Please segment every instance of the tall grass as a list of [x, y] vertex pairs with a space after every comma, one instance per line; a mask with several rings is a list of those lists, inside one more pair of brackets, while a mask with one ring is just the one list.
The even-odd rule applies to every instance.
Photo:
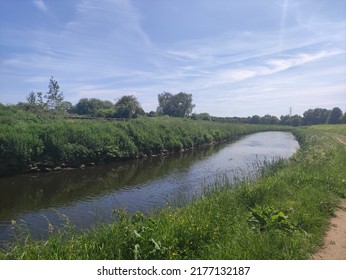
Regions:
[[121, 210], [115, 210], [115, 222], [110, 225], [99, 225], [89, 230], [81, 232], [71, 227], [66, 230], [54, 230], [47, 241], [35, 241], [27, 237], [13, 244], [0, 254], [0, 258], [7, 259], [306, 259], [321, 246], [324, 233], [327, 227], [329, 218], [334, 212], [341, 198], [346, 198], [346, 147], [324, 132], [313, 129], [297, 129], [293, 131], [301, 143], [301, 149], [289, 160], [280, 162], [276, 165], [267, 167], [261, 178], [251, 183], [244, 181], [239, 184], [235, 188], [227, 183], [217, 183], [214, 190], [184, 206], [175, 209], [169, 205], [158, 212], [148, 216], [138, 213], [130, 216]]
[[331, 134], [337, 134], [341, 135], [346, 136], [346, 129], [344, 124], [337, 124], [333, 125], [316, 125], [311, 127], [311, 129], [313, 129], [317, 131], [333, 133]]
[[[38, 164], [48, 168], [62, 165], [73, 167], [88, 163], [101, 163], [160, 154], [177, 152], [228, 139], [234, 139], [242, 135], [269, 129], [270, 126], [225, 124], [206, 121], [198, 121], [176, 118], [141, 118], [124, 122], [119, 122], [103, 120], [83, 120], [67, 119], [57, 116], [46, 116], [14, 111], [10, 111], [5, 114], [0, 110], [0, 176], [13, 174], [36, 168]], [[8, 115], [13, 116], [12, 120]]]

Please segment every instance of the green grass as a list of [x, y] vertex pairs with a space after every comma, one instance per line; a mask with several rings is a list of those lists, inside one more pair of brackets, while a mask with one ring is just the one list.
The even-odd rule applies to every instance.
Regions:
[[341, 135], [346, 136], [346, 128], [345, 124], [337, 124], [335, 125], [316, 125], [311, 127], [311, 129], [313, 129], [317, 131], [333, 133], [333, 134], [337, 134]]
[[[75, 167], [89, 163], [104, 163], [133, 158], [177, 152], [228, 139], [235, 139], [243, 135], [259, 131], [276, 129], [276, 126], [259, 125], [224, 124], [208, 121], [192, 120], [177, 118], [142, 118], [126, 121], [86, 120], [66, 119], [57, 115], [37, 115], [29, 112], [25, 112], [4, 107], [0, 108], [0, 176], [9, 175], [22, 172], [36, 166], [53, 167], [61, 165]], [[278, 129], [288, 129], [286, 126]]]
[[[217, 183], [212, 190], [185, 206], [175, 208], [170, 205], [156, 213], [146, 216], [140, 213], [129, 215], [120, 210], [115, 212], [116, 221], [109, 225], [100, 225], [82, 232], [70, 226], [63, 229], [54, 229], [47, 241], [36, 241], [25, 235], [19, 236], [17, 241], [0, 254], [1, 259], [308, 259], [320, 246], [330, 218], [338, 206], [340, 199], [346, 197], [346, 147], [330, 136], [330, 132], [336, 133], [333, 126], [294, 129], [294, 133], [301, 144], [301, 149], [289, 160], [266, 167], [260, 179], [251, 183], [244, 181], [235, 188], [225, 183]], [[340, 127], [334, 126], [338, 133], [344, 134], [346, 126]]]

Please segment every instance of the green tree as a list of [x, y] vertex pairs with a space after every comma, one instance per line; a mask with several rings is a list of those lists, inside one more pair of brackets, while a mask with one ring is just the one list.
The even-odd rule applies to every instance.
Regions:
[[132, 118], [137, 116], [138, 115], [144, 115], [144, 111], [141, 106], [137, 98], [132, 95], [125, 95], [127, 96], [123, 96], [116, 102], [115, 107], [116, 110], [115, 117], [120, 118]]
[[164, 93], [158, 95], [158, 99], [159, 105], [157, 109], [158, 114], [163, 115], [167, 115], [175, 117], [185, 117], [189, 116], [192, 112], [192, 111], [195, 106], [192, 102], [192, 94], [189, 94], [181, 92], [175, 95], [172, 94], [168, 92], [162, 92]]
[[34, 106], [32, 105], [36, 105], [36, 93], [33, 91], [31, 91], [27, 97], [26, 99], [29, 105]]
[[261, 120], [260, 123], [263, 124], [276, 124], [280, 121], [279, 120], [276, 116], [272, 116], [268, 114], [266, 115], [262, 117], [261, 116]]
[[[104, 101], [99, 99], [93, 98], [87, 99], [89, 98], [83, 98], [79, 100], [79, 102], [73, 107], [72, 112], [73, 112], [80, 115], [101, 116], [105, 115], [105, 116], [109, 116], [109, 114], [114, 114], [115, 109], [113, 103], [110, 101]], [[108, 115], [106, 113], [104, 112], [108, 112]]]
[[67, 101], [63, 101], [60, 106], [60, 110], [64, 112], [71, 112], [71, 111], [73, 107], [72, 103]]
[[327, 122], [330, 111], [330, 110], [320, 108], [316, 108], [314, 109], [310, 109], [304, 112], [303, 115], [303, 124], [305, 125], [309, 125], [324, 124]]
[[283, 114], [280, 118], [280, 124], [285, 125], [296, 126], [300, 126], [302, 124], [303, 118], [297, 114], [293, 116], [287, 115], [283, 116]]
[[259, 124], [261, 120], [261, 117], [257, 115], [255, 115], [251, 117], [251, 119], [250, 123], [255, 124]]
[[194, 113], [191, 115], [191, 119], [196, 120], [204, 120], [211, 121], [212, 119], [212, 118], [209, 113], [203, 112], [205, 113], [200, 113], [198, 114]]
[[345, 112], [342, 118], [342, 123], [346, 124], [346, 112]]
[[342, 122], [342, 118], [343, 114], [341, 109], [337, 107], [334, 107], [330, 112], [330, 113], [328, 117], [327, 123], [330, 124], [338, 124]]
[[292, 126], [296, 127], [297, 126], [301, 126], [303, 121], [303, 118], [300, 116], [296, 114], [297, 115], [295, 115], [290, 118], [292, 123]]
[[39, 109], [43, 109], [46, 107], [46, 103], [43, 101], [42, 92], [37, 92], [31, 91], [27, 97], [27, 99], [26, 97], [27, 103], [25, 104], [23, 104], [26, 108], [31, 110], [34, 109], [34, 110]]
[[49, 83], [48, 88], [49, 86], [49, 90], [46, 94], [45, 97], [47, 101], [47, 105], [49, 109], [59, 109], [59, 108], [61, 104], [64, 99], [63, 92], [60, 92], [60, 87], [58, 83], [52, 76]]

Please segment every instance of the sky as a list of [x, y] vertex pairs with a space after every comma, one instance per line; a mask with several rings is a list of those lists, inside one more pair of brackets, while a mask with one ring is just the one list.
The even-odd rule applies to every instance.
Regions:
[[47, 92], [49, 80], [52, 75], [58, 82], [66, 100], [75, 104], [82, 98], [97, 98], [114, 102], [124, 95], [135, 95], [146, 112], [155, 111], [158, 105], [157, 97], [159, 93], [168, 92], [175, 94], [181, 92], [193, 94], [194, 113], [206, 112], [214, 116], [237, 116], [241, 117], [271, 114], [279, 117], [290, 113], [302, 115], [307, 109], [340, 107], [341, 111], [346, 112], [346, 0], [340, 0], [141, 0], [0, 0], [0, 102], [4, 104], [14, 104], [25, 101], [31, 91]]

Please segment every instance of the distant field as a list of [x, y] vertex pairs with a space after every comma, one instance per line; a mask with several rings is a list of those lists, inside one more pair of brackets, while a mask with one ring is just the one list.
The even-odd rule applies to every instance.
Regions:
[[313, 129], [321, 131], [333, 133], [342, 135], [346, 136], [346, 124], [341, 124], [337, 125], [316, 125], [311, 127], [311, 129]]

